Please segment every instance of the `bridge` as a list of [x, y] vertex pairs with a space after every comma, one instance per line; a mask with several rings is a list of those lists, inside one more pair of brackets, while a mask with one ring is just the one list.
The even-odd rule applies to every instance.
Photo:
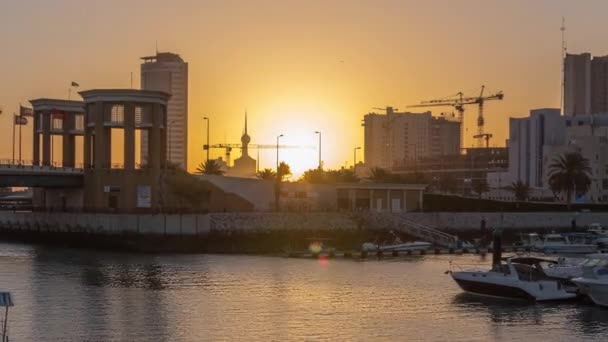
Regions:
[[56, 188], [78, 188], [83, 186], [84, 182], [84, 169], [80, 168], [32, 165], [32, 163], [23, 161], [19, 163], [12, 163], [12, 161], [0, 160], [0, 187], [33, 187]]

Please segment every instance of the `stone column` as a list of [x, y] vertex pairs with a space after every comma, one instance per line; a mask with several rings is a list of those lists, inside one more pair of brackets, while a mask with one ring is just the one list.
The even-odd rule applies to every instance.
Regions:
[[374, 195], [374, 191], [375, 190], [371, 189], [369, 191], [369, 210], [372, 211], [373, 211], [374, 207], [373, 199]]
[[91, 129], [85, 124], [83, 142], [83, 160], [84, 168], [90, 168], [92, 159], [91, 152], [91, 140], [93, 135], [91, 133]]
[[390, 200], [390, 189], [387, 189], [386, 192], [386, 207], [388, 212], [391, 212], [392, 210]]
[[51, 117], [50, 113], [47, 112], [42, 115], [42, 140], [43, 138], [42, 145], [42, 166], [51, 166], [51, 137], [50, 133]]
[[106, 147], [107, 147], [107, 139], [104, 124], [103, 126], [104, 116], [103, 114], [104, 110], [104, 105], [102, 102], [98, 102], [91, 106], [93, 118], [95, 139], [94, 146], [93, 159], [94, 169], [100, 169], [104, 168], [108, 166]]
[[135, 106], [130, 103], [125, 106], [124, 119], [124, 170], [133, 170], [135, 167]]
[[38, 127], [40, 127], [41, 123], [40, 121], [39, 123], [39, 118], [41, 111], [37, 111], [34, 115], [33, 126], [33, 152], [32, 156], [33, 161], [33, 165], [39, 165], [40, 163], [40, 136], [38, 132]]

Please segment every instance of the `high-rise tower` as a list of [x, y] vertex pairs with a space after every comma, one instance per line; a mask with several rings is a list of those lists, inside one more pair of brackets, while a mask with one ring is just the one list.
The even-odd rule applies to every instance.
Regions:
[[[177, 54], [165, 52], [161, 53], [157, 52], [155, 56], [142, 57], [143, 62], [141, 65], [141, 88], [145, 90], [152, 90], [163, 91], [172, 95], [167, 105], [167, 123], [168, 127], [167, 136], [167, 156], [168, 160], [186, 170], [187, 166], [188, 92], [188, 64]], [[141, 160], [142, 164], [147, 164], [146, 160], [148, 145], [148, 136], [142, 131], [141, 142]]]

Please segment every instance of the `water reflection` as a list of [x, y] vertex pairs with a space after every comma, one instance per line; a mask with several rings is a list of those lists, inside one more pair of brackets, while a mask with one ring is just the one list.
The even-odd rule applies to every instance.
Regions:
[[14, 291], [17, 304], [11, 324], [12, 340], [145, 341], [254, 340], [432, 340], [437, 341], [468, 340], [608, 340], [608, 310], [585, 304], [528, 304], [523, 302], [488, 299], [464, 294], [445, 273], [449, 260], [483, 262], [478, 256], [428, 256], [358, 262], [343, 260], [318, 261], [249, 256], [191, 255], [140, 255], [38, 247], [30, 248], [5, 244], [0, 255], [0, 269], [5, 287]]

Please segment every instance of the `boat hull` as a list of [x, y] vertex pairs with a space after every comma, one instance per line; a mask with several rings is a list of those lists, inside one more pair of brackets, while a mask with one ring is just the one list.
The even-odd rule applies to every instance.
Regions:
[[468, 293], [477, 295], [510, 299], [530, 301], [536, 301], [536, 298], [532, 296], [525, 291], [519, 288], [505, 285], [486, 283], [472, 281], [460, 279], [454, 279], [462, 290]]
[[574, 293], [567, 290], [575, 290], [574, 286], [566, 288], [559, 280], [526, 281], [522, 281], [517, 276], [496, 272], [461, 271], [463, 272], [452, 272], [452, 277], [461, 288], [466, 292], [479, 295], [497, 297], [511, 299], [518, 299], [530, 301], [544, 301], [567, 300], [578, 298], [578, 294]]
[[586, 295], [596, 304], [604, 307], [608, 307], [608, 282], [604, 281], [600, 281], [592, 279], [577, 278], [572, 280], [578, 287], [580, 292]]

